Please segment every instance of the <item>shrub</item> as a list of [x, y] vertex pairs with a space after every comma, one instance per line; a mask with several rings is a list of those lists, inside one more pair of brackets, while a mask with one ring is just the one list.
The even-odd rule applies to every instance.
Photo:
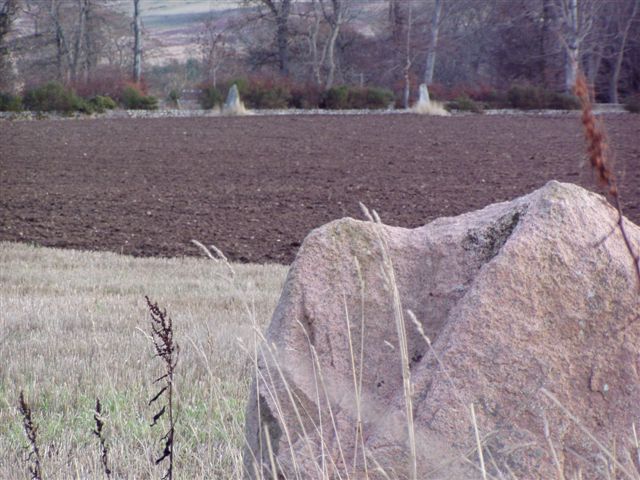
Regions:
[[226, 95], [230, 87], [234, 84], [237, 86], [241, 101], [249, 108], [258, 109], [282, 109], [289, 108], [292, 104], [291, 83], [287, 80], [276, 77], [264, 76], [256, 76], [251, 78], [239, 78], [233, 79], [224, 83], [221, 88], [222, 92], [220, 104], [223, 100], [222, 95]]
[[[131, 84], [129, 78], [130, 73], [116, 68], [104, 66], [99, 66], [89, 79], [76, 81], [70, 85], [78, 95], [84, 98], [92, 98], [98, 96], [108, 96], [114, 99], [120, 99], [124, 90]], [[139, 89], [146, 94], [146, 87], [143, 83]]]
[[223, 98], [222, 94], [219, 89], [212, 85], [204, 85], [200, 87], [200, 93], [198, 99], [200, 104], [202, 108], [207, 109], [211, 109], [217, 106], [220, 106], [223, 102]]
[[20, 96], [0, 92], [0, 111], [18, 112], [22, 110], [22, 100]]
[[37, 87], [26, 92], [23, 102], [26, 108], [35, 111], [55, 111], [68, 113], [76, 111], [90, 114], [93, 110], [91, 105], [75, 93], [72, 89], [68, 88], [57, 82], [50, 82], [42, 86]]
[[177, 106], [179, 106], [179, 101], [181, 97], [181, 93], [179, 89], [173, 89], [169, 92], [168, 96], [168, 100], [172, 103]]
[[624, 100], [624, 107], [628, 112], [635, 113], [640, 113], [640, 92], [635, 94], [628, 97]]
[[365, 89], [366, 91], [366, 105], [362, 108], [379, 109], [383, 109], [388, 108], [394, 99], [394, 94], [389, 90], [377, 87], [369, 87]]
[[482, 105], [465, 95], [459, 97], [452, 101], [447, 103], [447, 110], [452, 110], [465, 111], [475, 113], [483, 113], [483, 109]]
[[333, 87], [327, 90], [324, 94], [322, 100], [322, 106], [327, 109], [348, 109], [348, 99], [349, 91], [347, 85], [342, 85], [337, 87]]
[[248, 107], [259, 109], [280, 109], [289, 107], [291, 96], [290, 88], [286, 83], [274, 81], [270, 79], [264, 80], [255, 80], [249, 83], [248, 87], [244, 94], [239, 90], [242, 99]]
[[569, 110], [573, 110], [580, 109], [580, 103], [577, 97], [573, 95], [564, 94], [555, 92], [547, 92], [547, 104], [546, 108], [554, 109]]
[[318, 109], [321, 103], [323, 93], [321, 87], [316, 84], [298, 84], [292, 86], [291, 89], [290, 107], [300, 109]]
[[322, 107], [329, 109], [381, 109], [386, 108], [393, 102], [394, 96], [393, 92], [386, 89], [375, 87], [358, 87], [342, 85], [341, 86], [333, 87], [326, 91], [322, 100]]
[[578, 99], [571, 95], [548, 91], [538, 87], [530, 86], [512, 86], [507, 93], [507, 99], [511, 107], [514, 108], [527, 110], [532, 109], [578, 109], [580, 106]]
[[115, 109], [117, 106], [116, 102], [108, 96], [104, 96], [98, 95], [88, 100], [88, 102], [91, 106], [95, 112], [102, 113], [107, 110]]
[[145, 95], [140, 89], [133, 85], [128, 85], [122, 93], [121, 102], [125, 108], [133, 110], [139, 109], [144, 110], [154, 110], [158, 108], [157, 101], [155, 97], [149, 95]]

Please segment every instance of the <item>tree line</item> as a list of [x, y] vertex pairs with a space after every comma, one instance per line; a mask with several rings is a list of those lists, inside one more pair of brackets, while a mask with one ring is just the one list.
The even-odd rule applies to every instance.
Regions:
[[[434, 91], [504, 90], [516, 84], [530, 84], [554, 91], [570, 92], [579, 69], [583, 71], [600, 101], [618, 103], [622, 97], [640, 92], [640, 0], [515, 0], [490, 2], [479, 0], [238, 0], [237, 8], [205, 15], [192, 36], [197, 46], [181, 64], [182, 79], [171, 84], [181, 86], [203, 82], [214, 84], [236, 77], [268, 76], [327, 90], [341, 84], [387, 87], [408, 101], [416, 95], [419, 83], [426, 83]], [[146, 0], [0, 0], [0, 91], [15, 90], [30, 84], [54, 79], [62, 83], [83, 86], [117, 74], [136, 83], [153, 76], [149, 58], [156, 45], [146, 41], [142, 15]], [[10, 33], [20, 23], [20, 35]]]

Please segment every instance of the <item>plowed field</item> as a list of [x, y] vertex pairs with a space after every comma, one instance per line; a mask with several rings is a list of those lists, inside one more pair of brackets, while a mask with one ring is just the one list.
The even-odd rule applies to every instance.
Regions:
[[[140, 256], [201, 255], [190, 239], [216, 244], [230, 259], [240, 261], [289, 263], [309, 230], [342, 216], [361, 217], [358, 201], [377, 210], [385, 223], [407, 227], [419, 226], [438, 217], [455, 215], [527, 193], [553, 179], [572, 182], [597, 190], [593, 176], [585, 162], [583, 135], [577, 115], [539, 116], [473, 116], [435, 117], [373, 114], [369, 115], [319, 115], [141, 119], [51, 120], [42, 121], [0, 122], [0, 240], [31, 242], [39, 245], [113, 251]], [[627, 217], [640, 224], [640, 115], [617, 115], [603, 116], [616, 161]]]

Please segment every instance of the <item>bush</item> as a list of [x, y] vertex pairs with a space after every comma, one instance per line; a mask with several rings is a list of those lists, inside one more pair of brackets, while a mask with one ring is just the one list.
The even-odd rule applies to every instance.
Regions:
[[181, 93], [179, 89], [173, 89], [169, 92], [168, 96], [168, 100], [174, 105], [179, 107], [179, 101], [181, 97]]
[[328, 109], [382, 109], [386, 108], [393, 102], [394, 96], [393, 92], [389, 90], [376, 87], [357, 87], [342, 85], [336, 87], [332, 87], [324, 93], [321, 106]]
[[465, 111], [475, 113], [483, 113], [483, 107], [477, 102], [473, 100], [467, 96], [461, 96], [446, 104], [447, 110], [452, 110]]
[[198, 100], [202, 108], [207, 109], [211, 109], [218, 106], [222, 105], [223, 101], [223, 96], [219, 89], [211, 85], [205, 85], [200, 87], [200, 92]]
[[22, 100], [20, 96], [0, 92], [0, 111], [20, 112], [22, 109]]
[[549, 91], [538, 87], [530, 86], [513, 86], [507, 93], [507, 98], [509, 105], [513, 108], [528, 110], [533, 109], [579, 109], [580, 105], [579, 100], [573, 96]]
[[[83, 98], [92, 98], [98, 96], [108, 96], [114, 99], [120, 99], [125, 88], [131, 85], [129, 78], [131, 73], [116, 68], [104, 66], [99, 66], [88, 81], [80, 80], [70, 85], [76, 93]], [[146, 94], [146, 88], [143, 83], [139, 89]]]
[[298, 84], [291, 87], [291, 92], [290, 107], [300, 109], [315, 109], [319, 108], [322, 98], [323, 93], [321, 87], [316, 84]]
[[26, 92], [23, 102], [26, 108], [30, 110], [46, 112], [53, 111], [68, 113], [76, 111], [86, 113], [92, 113], [93, 109], [90, 104], [76, 94], [73, 90], [68, 88], [57, 82], [50, 82], [42, 86], [37, 87]]
[[322, 107], [328, 109], [348, 109], [348, 99], [349, 91], [347, 86], [343, 85], [337, 87], [333, 87], [329, 89], [324, 93], [322, 101]]
[[95, 112], [102, 113], [107, 110], [115, 109], [117, 106], [116, 102], [110, 97], [98, 95], [88, 100], [88, 102], [91, 106]]
[[640, 113], [640, 93], [636, 93], [635, 95], [631, 95], [624, 100], [624, 107], [628, 112], [635, 113]]
[[548, 92], [547, 97], [547, 108], [551, 109], [572, 110], [576, 110], [581, 108], [580, 102], [578, 98], [573, 95], [563, 94], [555, 92]]
[[394, 95], [392, 91], [385, 89], [377, 87], [367, 87], [366, 90], [366, 105], [362, 108], [379, 109], [387, 109], [394, 99]]
[[120, 100], [123, 106], [128, 109], [133, 110], [139, 109], [140, 110], [154, 110], [158, 108], [157, 101], [155, 97], [149, 95], [145, 95], [140, 89], [133, 85], [129, 85], [124, 89]]
[[264, 109], [280, 109], [289, 108], [291, 97], [290, 87], [286, 84], [268, 79], [266, 80], [255, 80], [250, 82], [243, 96], [239, 85], [238, 87], [241, 98], [249, 108]]

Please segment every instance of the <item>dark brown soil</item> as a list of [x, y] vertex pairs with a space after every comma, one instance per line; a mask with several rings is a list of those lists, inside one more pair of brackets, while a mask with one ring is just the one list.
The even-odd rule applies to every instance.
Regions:
[[[0, 240], [31, 242], [39, 245], [113, 251], [142, 256], [201, 255], [190, 239], [218, 245], [232, 260], [289, 263], [309, 230], [342, 216], [361, 217], [358, 201], [377, 210], [385, 223], [413, 228], [441, 216], [455, 215], [528, 193], [552, 179], [573, 182], [598, 190], [585, 160], [582, 131], [577, 115], [545, 116], [468, 116], [441, 118], [410, 115], [367, 115], [359, 116], [262, 116], [227, 118], [118, 119], [0, 122]], [[640, 115], [611, 115], [604, 118], [617, 163], [628, 218], [640, 223]]]

